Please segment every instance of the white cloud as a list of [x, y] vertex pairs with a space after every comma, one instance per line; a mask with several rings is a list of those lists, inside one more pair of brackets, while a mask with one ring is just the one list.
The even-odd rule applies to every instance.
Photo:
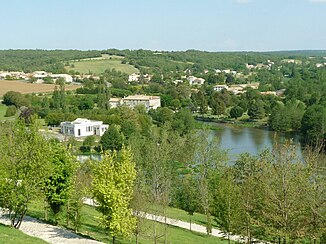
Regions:
[[244, 4], [249, 3], [253, 1], [251, 0], [234, 0], [237, 2], [235, 3]]
[[326, 0], [308, 0], [309, 2], [316, 3], [326, 3]]

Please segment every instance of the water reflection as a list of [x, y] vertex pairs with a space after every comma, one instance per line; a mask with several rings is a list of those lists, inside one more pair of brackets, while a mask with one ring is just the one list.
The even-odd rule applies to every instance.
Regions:
[[215, 136], [219, 137], [222, 149], [228, 150], [231, 161], [235, 161], [239, 154], [247, 152], [253, 155], [256, 155], [266, 148], [272, 149], [274, 142], [283, 143], [287, 139], [293, 140], [293, 143], [298, 146], [297, 148], [299, 156], [301, 157], [301, 152], [299, 139], [298, 135], [279, 133], [263, 129], [243, 127], [238, 127], [230, 125], [222, 124], [214, 124], [221, 129], [213, 132]]
[[76, 157], [79, 162], [83, 163], [87, 161], [88, 160], [100, 160], [102, 159], [102, 155], [97, 154], [93, 154], [91, 155], [77, 155]]

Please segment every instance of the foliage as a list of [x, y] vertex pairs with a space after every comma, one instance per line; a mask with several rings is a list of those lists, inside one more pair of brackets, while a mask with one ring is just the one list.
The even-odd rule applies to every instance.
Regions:
[[14, 105], [18, 108], [22, 106], [28, 106], [29, 104], [29, 102], [21, 93], [13, 91], [8, 91], [10, 92], [5, 93], [3, 97], [3, 103], [8, 106], [13, 105]]
[[103, 151], [107, 151], [108, 150], [112, 151], [116, 150], [117, 151], [121, 150], [123, 143], [123, 136], [116, 125], [111, 125], [105, 132], [102, 136], [100, 142], [101, 148]]
[[28, 204], [31, 200], [37, 198], [43, 185], [44, 181], [51, 173], [51, 169], [49, 156], [51, 153], [51, 148], [42, 135], [38, 134], [37, 127], [34, 122], [28, 126], [21, 120], [19, 120], [13, 123], [7, 123], [1, 124], [0, 137], [1, 142], [0, 147], [1, 154], [0, 157], [1, 164], [0, 165], [0, 203], [1, 207], [6, 208], [9, 210], [12, 227], [19, 228], [23, 218], [26, 213]]
[[80, 147], [81, 151], [86, 152], [90, 152], [95, 145], [95, 139], [96, 139], [94, 135], [90, 135], [92, 136], [89, 136], [84, 139], [82, 147], [81, 148]]
[[242, 116], [244, 111], [243, 110], [240, 106], [237, 106], [233, 107], [230, 111], [230, 117], [236, 119]]
[[131, 235], [135, 226], [135, 219], [132, 215], [132, 211], [129, 207], [132, 197], [133, 187], [136, 176], [135, 164], [132, 160], [132, 155], [129, 149], [123, 148], [119, 154], [115, 152], [105, 155], [103, 160], [99, 162], [94, 171], [93, 185], [92, 183], [94, 197], [98, 204], [99, 204], [98, 209], [102, 214], [102, 223], [104, 226], [110, 233], [114, 237]]
[[69, 153], [61, 143], [55, 140], [50, 141], [51, 153], [48, 157], [50, 162], [53, 169], [51, 174], [45, 181], [43, 190], [46, 200], [50, 207], [55, 217], [57, 224], [58, 215], [62, 207], [68, 200], [73, 183], [73, 177], [76, 166], [74, 161], [72, 157]]
[[293, 100], [289, 100], [284, 106], [284, 104], [280, 104], [274, 107], [270, 116], [269, 120], [269, 124], [272, 129], [278, 131], [288, 131], [292, 130], [296, 131], [300, 129], [301, 127], [301, 123], [303, 115], [305, 111], [305, 106], [302, 102]]
[[322, 144], [320, 145], [325, 145], [326, 139], [326, 107], [322, 104], [316, 104], [308, 108], [303, 117], [302, 126], [301, 131], [305, 140], [315, 145]]
[[100, 56], [100, 51], [89, 51], [67, 50], [0, 50], [0, 70], [32, 72], [38, 70], [44, 70], [48, 72], [57, 73], [64, 73], [64, 67], [62, 61], [66, 60], [74, 60], [86, 58], [91, 57]]
[[259, 100], [257, 101], [255, 100], [249, 105], [248, 114], [251, 119], [262, 119], [265, 115], [265, 111], [263, 101]]
[[8, 106], [6, 110], [5, 117], [9, 117], [14, 116], [17, 112], [17, 108], [13, 105], [9, 105], [11, 106]]

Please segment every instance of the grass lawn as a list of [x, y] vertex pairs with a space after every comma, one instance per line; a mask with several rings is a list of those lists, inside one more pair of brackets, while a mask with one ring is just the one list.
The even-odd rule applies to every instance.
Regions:
[[77, 71], [84, 74], [92, 73], [96, 74], [100, 74], [104, 72], [104, 71], [108, 69], [110, 70], [114, 68], [115, 70], [130, 74], [139, 72], [139, 70], [132, 66], [128, 64], [121, 64], [121, 58], [113, 58], [111, 59], [103, 59], [85, 60], [70, 62], [70, 64], [74, 64], [74, 68], [73, 68], [69, 66], [64, 67], [68, 70], [72, 70]]
[[0, 102], [0, 121], [2, 120], [6, 120], [15, 118], [15, 116], [7, 117], [5, 117], [5, 113], [6, 113], [7, 106], [3, 104]]
[[42, 240], [25, 234], [21, 231], [10, 227], [5, 225], [0, 224], [0, 243], [13, 244], [43, 244], [48, 243]]
[[[158, 243], [164, 243], [165, 239], [166, 238], [167, 243], [185, 243], [189, 244], [194, 243], [204, 243], [211, 244], [209, 243], [225, 244], [228, 242], [215, 237], [209, 237], [204, 234], [200, 234], [195, 232], [191, 232], [183, 229], [162, 224], [147, 220], [143, 220], [141, 224], [143, 230], [141, 235], [138, 237], [139, 243], [148, 244], [153, 243], [153, 238], [151, 235], [155, 224], [157, 227], [157, 231], [158, 235], [162, 235], [166, 230], [166, 236], [167, 237], [161, 237], [158, 241]], [[90, 206], [84, 205], [82, 209], [81, 217], [82, 215], [81, 225], [79, 229], [79, 232], [84, 235], [103, 242], [107, 243], [111, 243], [112, 238], [108, 236], [106, 231], [100, 226], [100, 214], [95, 208]], [[42, 220], [44, 216], [43, 205], [41, 202], [35, 202], [31, 204], [29, 210], [27, 214], [33, 217], [36, 217]], [[130, 239], [126, 239], [118, 238], [119, 243], [135, 243], [135, 238], [133, 235]], [[184, 217], [184, 215], [172, 209], [168, 211], [171, 214], [176, 214], [175, 218], [178, 217]], [[202, 217], [195, 215], [194, 219], [198, 219], [196, 222], [200, 223]], [[65, 225], [65, 221], [63, 219], [60, 223], [61, 225]]]
[[[166, 209], [166, 213], [167, 217], [175, 219], [180, 220], [187, 222], [190, 222], [190, 215], [188, 215], [186, 211], [179, 209], [171, 207], [167, 207]], [[206, 225], [206, 217], [204, 214], [198, 213], [195, 212], [193, 216], [191, 216], [191, 222], [194, 223], [204, 226]], [[212, 221], [212, 225], [214, 227], [212, 228], [217, 227], [212, 217], [211, 216]], [[150, 209], [149, 212], [151, 212]]]

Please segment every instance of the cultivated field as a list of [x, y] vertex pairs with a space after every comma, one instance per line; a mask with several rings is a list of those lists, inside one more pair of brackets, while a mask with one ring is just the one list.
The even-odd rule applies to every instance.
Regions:
[[[24, 94], [31, 93], [38, 93], [53, 92], [54, 90], [55, 85], [53, 84], [35, 84], [29, 83], [22, 81], [2, 80], [0, 80], [0, 97], [2, 97], [6, 92], [11, 91], [16, 91]], [[66, 85], [65, 89], [68, 90], [74, 90], [81, 86], [77, 85]]]
[[121, 64], [121, 57], [117, 58], [116, 56], [113, 56], [112, 59], [103, 58], [99, 58], [90, 60], [72, 61], [69, 63], [74, 65], [74, 67], [68, 66], [64, 67], [68, 70], [72, 70], [77, 71], [84, 74], [94, 73], [95, 74], [100, 74], [104, 72], [104, 71], [108, 69], [109, 70], [115, 69], [122, 72], [129, 74], [140, 72], [136, 68], [130, 65], [126, 64]]

